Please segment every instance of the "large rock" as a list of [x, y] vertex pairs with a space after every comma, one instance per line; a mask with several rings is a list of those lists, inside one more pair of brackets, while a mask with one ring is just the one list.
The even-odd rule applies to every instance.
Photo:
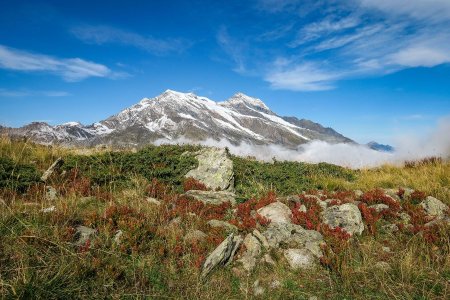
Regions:
[[449, 209], [447, 205], [446, 205], [442, 202], [434, 197], [428, 196], [425, 200], [420, 203], [420, 204], [428, 215], [433, 216], [441, 217], [445, 216], [447, 210]]
[[316, 264], [316, 260], [313, 254], [307, 249], [286, 249], [283, 253], [291, 269], [295, 270], [304, 269], [309, 269], [313, 268]]
[[342, 205], [336, 206], [332, 206], [326, 209], [322, 214], [323, 222], [333, 228], [340, 227], [344, 229], [347, 232], [353, 235], [354, 233], [360, 234], [364, 231], [364, 226], [361, 214], [358, 208], [355, 204], [347, 203]]
[[215, 268], [220, 265], [225, 265], [232, 261], [233, 258], [236, 251], [242, 242], [242, 238], [240, 236], [236, 236], [232, 233], [214, 250], [210, 254], [206, 259], [203, 265], [202, 270], [201, 276], [204, 278]]
[[193, 198], [204, 203], [204, 204], [219, 205], [228, 202], [234, 205], [236, 204], [235, 195], [233, 192], [227, 191], [208, 191], [194, 190], [190, 190], [185, 193], [185, 195]]
[[225, 149], [215, 148], [206, 148], [199, 151], [196, 156], [199, 164], [197, 168], [190, 171], [184, 176], [189, 177], [193, 177], [206, 185], [206, 187], [212, 190], [234, 190], [233, 164]]
[[278, 248], [281, 246], [286, 246], [290, 248], [303, 248], [307, 249], [313, 253], [317, 257], [322, 257], [322, 251], [320, 246], [324, 243], [323, 236], [319, 232], [312, 230], [305, 230], [302, 226], [293, 224], [285, 223], [270, 223], [266, 231], [262, 234], [267, 240], [268, 244], [273, 248]]
[[271, 220], [271, 223], [292, 223], [291, 219], [292, 213], [288, 206], [278, 201], [277, 201], [259, 209], [258, 209], [257, 213], [262, 216], [267, 218], [267, 219]]

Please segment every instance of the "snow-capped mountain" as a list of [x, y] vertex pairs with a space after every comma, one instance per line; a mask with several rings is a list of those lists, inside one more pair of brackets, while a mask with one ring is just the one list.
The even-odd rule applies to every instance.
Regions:
[[12, 136], [27, 137], [36, 142], [48, 144], [57, 143], [69, 145], [77, 145], [92, 146], [102, 144], [108, 144], [118, 146], [139, 146], [151, 143], [161, 139], [170, 140], [176, 140], [180, 138], [194, 142], [210, 139], [226, 139], [235, 144], [243, 142], [255, 144], [276, 144], [292, 147], [317, 139], [333, 143], [343, 142], [348, 143], [354, 142], [330, 128], [325, 128], [319, 124], [306, 120], [293, 117], [280, 117], [269, 109], [261, 100], [239, 93], [224, 102], [216, 102], [205, 97], [198, 96], [192, 93], [184, 93], [168, 90], [162, 94], [152, 99], [144, 98], [138, 103], [102, 121], [86, 126], [76, 122], [71, 122], [55, 126], [40, 122], [35, 122], [20, 128], [0, 128], [0, 132], [6, 133]]

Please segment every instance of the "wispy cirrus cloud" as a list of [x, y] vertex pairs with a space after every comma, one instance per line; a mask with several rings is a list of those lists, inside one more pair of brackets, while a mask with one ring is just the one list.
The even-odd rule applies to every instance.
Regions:
[[13, 98], [27, 97], [34, 96], [55, 97], [62, 97], [71, 96], [71, 94], [65, 91], [57, 91], [47, 90], [39, 91], [35, 91], [24, 89], [16, 90], [6, 89], [0, 88], [0, 97]]
[[100, 25], [96, 26], [90, 25], [82, 25], [71, 28], [71, 33], [80, 40], [86, 43], [101, 45], [106, 44], [117, 44], [134, 47], [146, 51], [155, 55], [163, 55], [173, 53], [179, 53], [184, 51], [188, 48], [192, 46], [192, 42], [190, 41], [178, 38], [172, 38], [162, 39], [151, 36], [142, 35], [134, 32], [121, 29], [109, 26]]
[[[373, 76], [381, 76], [405, 69], [419, 67], [433, 67], [450, 62], [450, 1], [446, 0], [353, 0], [345, 2], [335, 1], [312, 1], [288, 0], [284, 1], [258, 0], [258, 11], [269, 12], [263, 18], [272, 18], [277, 21], [269, 24], [277, 24], [254, 36], [248, 43], [252, 48], [239, 52], [238, 60], [236, 54], [229, 51], [231, 59], [238, 65], [247, 65], [247, 74], [259, 74], [272, 88], [300, 91], [319, 91], [332, 89], [338, 86], [340, 80]], [[288, 27], [278, 20], [285, 20], [287, 14], [294, 22]], [[239, 40], [239, 38], [227, 35], [228, 40]], [[274, 35], [274, 39], [260, 39], [266, 35], [270, 37]], [[240, 49], [232, 47], [232, 52]], [[252, 71], [249, 65], [257, 68]]]
[[216, 38], [219, 45], [223, 49], [225, 53], [229, 55], [234, 62], [235, 66], [233, 70], [238, 73], [244, 73], [247, 71], [246, 62], [245, 64], [246, 59], [245, 57], [246, 47], [243, 43], [236, 40], [230, 36], [226, 27], [221, 27], [217, 34]]
[[52, 56], [41, 54], [32, 53], [27, 51], [21, 50], [0, 45], [0, 68], [17, 71], [28, 72], [43, 72], [48, 73], [62, 77], [66, 81], [71, 82], [80, 81], [90, 77], [120, 78], [127, 75], [124, 73], [114, 72], [106, 66], [101, 64], [81, 59], [82, 58], [59, 58]]

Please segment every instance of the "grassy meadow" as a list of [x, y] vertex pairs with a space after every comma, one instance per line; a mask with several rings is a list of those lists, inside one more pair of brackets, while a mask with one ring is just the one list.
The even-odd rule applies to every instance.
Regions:
[[[150, 146], [137, 151], [114, 151], [110, 149], [71, 149], [37, 145], [23, 141], [12, 141], [4, 137], [0, 142], [0, 299], [89, 299], [96, 298], [119, 299], [309, 299], [314, 296], [318, 299], [450, 299], [450, 228], [446, 225], [415, 231], [402, 230], [394, 234], [383, 230], [386, 219], [372, 220], [362, 235], [349, 239], [330, 234], [324, 238], [333, 250], [316, 270], [307, 271], [291, 271], [278, 253], [271, 253], [277, 265], [259, 264], [251, 274], [241, 274], [232, 265], [217, 270], [205, 280], [200, 279], [200, 268], [205, 258], [228, 234], [226, 230], [207, 226], [206, 221], [215, 218], [233, 222], [229, 206], [210, 207], [185, 199], [181, 195], [189, 187], [184, 175], [198, 164], [192, 154], [199, 146], [172, 145]], [[425, 195], [431, 195], [450, 206], [450, 161], [430, 159], [397, 166], [389, 165], [371, 169], [352, 170], [324, 163], [318, 164], [279, 161], [268, 163], [233, 156], [238, 211], [252, 201], [257, 204], [273, 201], [275, 196], [287, 196], [320, 190], [337, 199], [343, 199], [359, 189], [368, 197], [381, 188], [411, 188]], [[74, 227], [83, 225], [97, 230], [98, 234], [86, 244], [74, 246]], [[65, 164], [45, 184], [39, 181], [40, 176], [60, 156]], [[186, 240], [186, 233], [198, 228], [208, 236], [202, 240]], [[254, 283], [257, 279], [266, 290], [260, 295], [254, 295]], [[57, 199], [49, 199], [46, 186], [52, 186], [58, 194]], [[146, 201], [147, 196], [158, 199], [162, 204], [156, 205]], [[243, 234], [252, 228], [243, 226], [238, 229]], [[53, 206], [55, 211], [47, 212], [42, 210]], [[422, 225], [419, 211], [417, 224]], [[120, 243], [116, 238], [120, 231]]]

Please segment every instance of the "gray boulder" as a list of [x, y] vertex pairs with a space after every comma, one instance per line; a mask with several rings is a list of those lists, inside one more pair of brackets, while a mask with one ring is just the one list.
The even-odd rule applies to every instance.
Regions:
[[239, 236], [235, 236], [232, 232], [216, 249], [212, 251], [205, 261], [202, 267], [202, 271], [201, 275], [203, 279], [204, 278], [211, 273], [212, 270], [218, 266], [227, 264], [232, 261], [233, 257], [234, 257], [235, 253], [242, 242], [242, 238]]
[[46, 188], [45, 199], [49, 201], [53, 201], [57, 199], [58, 197], [58, 196], [57, 192], [55, 188], [51, 186], [46, 186]]
[[184, 177], [193, 177], [206, 185], [210, 190], [228, 190], [233, 191], [234, 187], [233, 164], [225, 149], [215, 148], [206, 148], [197, 152], [196, 157], [198, 161], [198, 167], [188, 172]]
[[257, 213], [262, 216], [267, 218], [267, 219], [271, 220], [272, 223], [292, 223], [291, 219], [292, 213], [288, 206], [278, 201], [277, 201], [259, 209], [258, 209]]
[[327, 224], [333, 228], [340, 227], [352, 235], [356, 233], [361, 234], [364, 229], [364, 225], [361, 214], [358, 208], [355, 204], [347, 203], [342, 205], [329, 207], [322, 214], [323, 223]]
[[389, 208], [389, 206], [385, 204], [380, 203], [378, 204], [370, 205], [369, 208], [372, 208], [378, 213], [382, 212], [384, 210], [388, 210]]
[[443, 217], [448, 209], [449, 209], [447, 205], [446, 206], [443, 202], [433, 197], [429, 196], [419, 204], [424, 208], [424, 209], [427, 214], [431, 216]]
[[230, 202], [233, 206], [236, 204], [235, 195], [233, 192], [225, 191], [208, 191], [194, 190], [190, 190], [185, 193], [185, 195], [193, 198], [206, 204], [216, 205], [220, 205], [226, 202]]

